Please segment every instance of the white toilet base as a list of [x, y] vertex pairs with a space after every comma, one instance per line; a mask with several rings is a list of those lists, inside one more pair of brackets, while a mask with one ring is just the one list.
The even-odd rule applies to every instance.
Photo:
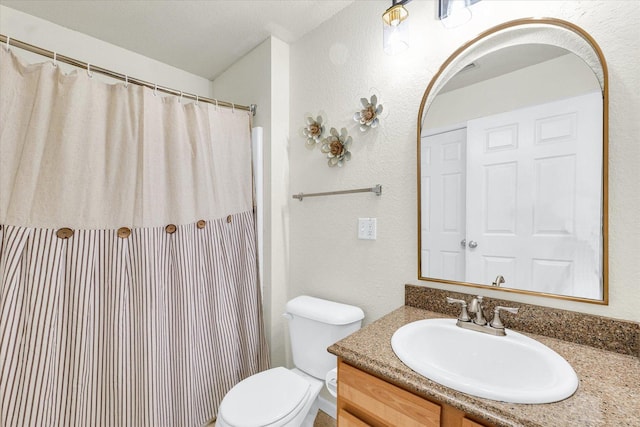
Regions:
[[[317, 415], [319, 409], [318, 398], [316, 397], [313, 401], [312, 405], [310, 409], [301, 424], [300, 427], [313, 427], [314, 425], [315, 419]], [[298, 427], [293, 425], [292, 425], [291, 427]]]

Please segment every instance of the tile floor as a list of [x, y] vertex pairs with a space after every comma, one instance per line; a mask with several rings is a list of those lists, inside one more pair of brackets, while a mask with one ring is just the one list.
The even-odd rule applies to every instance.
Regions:
[[334, 419], [321, 410], [319, 410], [314, 423], [314, 427], [336, 427], [337, 424], [335, 419]]

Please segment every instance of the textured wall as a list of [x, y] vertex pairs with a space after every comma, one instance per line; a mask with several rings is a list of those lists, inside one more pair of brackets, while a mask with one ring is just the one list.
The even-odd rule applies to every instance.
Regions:
[[[500, 1], [484, 0], [472, 7], [474, 19], [463, 27], [447, 30], [434, 19], [437, 2], [416, 0], [408, 4], [412, 29], [412, 47], [399, 57], [387, 57], [382, 50], [381, 14], [389, 5], [388, 1], [356, 2], [291, 47], [291, 118], [289, 156], [291, 193], [310, 192], [355, 188], [383, 184], [383, 195], [358, 194], [290, 201], [290, 266], [289, 295], [309, 294], [359, 305], [365, 310], [367, 323], [403, 304], [403, 283], [428, 284], [417, 280], [416, 120], [420, 101], [428, 83], [441, 64], [458, 46], [494, 25], [516, 18], [539, 16], [562, 18], [579, 25], [593, 36], [602, 49], [608, 63], [610, 80], [609, 230], [610, 246], [610, 305], [604, 306], [520, 295], [508, 295], [510, 299], [623, 319], [640, 320], [636, 302], [640, 300], [640, 273], [637, 243], [640, 239], [640, 175], [636, 166], [640, 160], [640, 72], [640, 1]], [[329, 168], [317, 147], [312, 152], [305, 148], [301, 133], [306, 115], [323, 112], [330, 126], [347, 128], [353, 136], [352, 159], [343, 169]], [[376, 93], [385, 108], [379, 129], [362, 135], [351, 118], [359, 106], [359, 98]], [[376, 241], [356, 240], [357, 217], [378, 217], [378, 237]], [[491, 296], [506, 297], [500, 293], [484, 292]], [[450, 287], [464, 292], [472, 288]]]

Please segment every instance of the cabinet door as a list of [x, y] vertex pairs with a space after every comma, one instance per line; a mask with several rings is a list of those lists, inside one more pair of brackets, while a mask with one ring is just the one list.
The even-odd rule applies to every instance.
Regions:
[[[355, 415], [360, 421], [365, 422], [373, 426], [440, 427], [441, 406], [431, 402], [344, 363], [340, 361], [339, 366], [338, 393], [338, 407], [340, 411]], [[355, 425], [368, 425], [366, 424], [348, 424], [347, 420], [345, 424], [339, 423], [340, 427]]]

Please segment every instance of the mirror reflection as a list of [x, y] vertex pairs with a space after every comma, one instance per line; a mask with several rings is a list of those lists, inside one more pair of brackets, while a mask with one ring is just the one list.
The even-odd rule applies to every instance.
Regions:
[[599, 81], [591, 69], [580, 57], [562, 48], [545, 44], [527, 44], [498, 49], [468, 64], [444, 85], [424, 114], [419, 132], [420, 138], [420, 278], [471, 284], [490, 285], [495, 282], [499, 287], [595, 300], [603, 300], [603, 97]]

